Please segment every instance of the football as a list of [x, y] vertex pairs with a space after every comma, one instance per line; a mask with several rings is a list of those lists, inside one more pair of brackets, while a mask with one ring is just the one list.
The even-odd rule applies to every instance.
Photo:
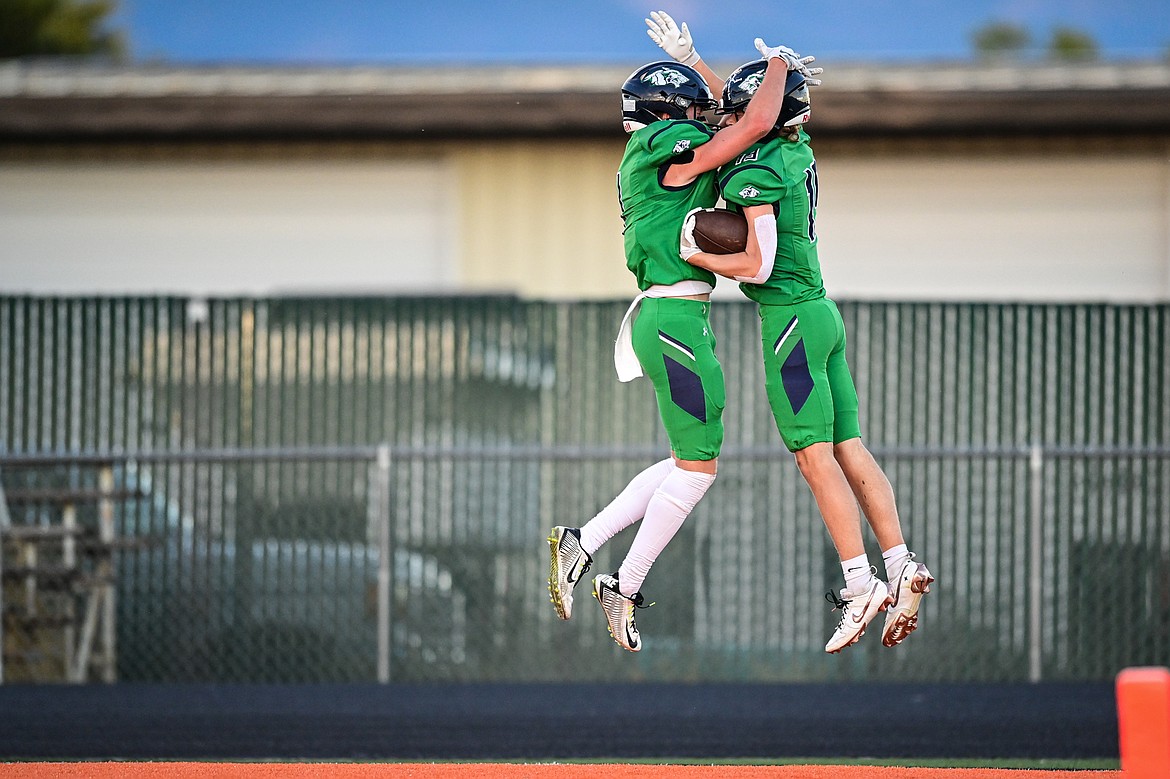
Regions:
[[705, 253], [716, 254], [730, 254], [745, 251], [747, 240], [747, 223], [741, 214], [726, 209], [716, 208], [708, 208], [695, 214], [695, 222], [692, 234], [696, 245]]

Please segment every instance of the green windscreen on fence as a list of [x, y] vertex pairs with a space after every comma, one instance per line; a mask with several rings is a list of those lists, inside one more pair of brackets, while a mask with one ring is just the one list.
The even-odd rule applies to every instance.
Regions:
[[[823, 593], [841, 585], [836, 557], [807, 488], [775, 430], [762, 383], [758, 317], [752, 304], [716, 302], [711, 313], [727, 383], [726, 435], [718, 479], [654, 567], [642, 591], [655, 606], [637, 613], [646, 648], [636, 656], [617, 648], [584, 584], [571, 622], [557, 620], [546, 593], [548, 528], [583, 524], [643, 468], [669, 454], [648, 382], [619, 383], [611, 349], [626, 303], [528, 302], [506, 297], [289, 299], [54, 298], [0, 297], [0, 478], [9, 520], [1, 521], [4, 681], [186, 681], [992, 680], [1109, 679], [1122, 667], [1170, 662], [1170, 306], [842, 302], [850, 364], [859, 388], [863, 436], [894, 484], [908, 544], [939, 578], [923, 605], [919, 631], [891, 650], [873, 633], [835, 657], [822, 651], [836, 620]], [[636, 530], [631, 527], [599, 552], [593, 571], [615, 570]], [[880, 566], [880, 552], [867, 532], [869, 558]]]

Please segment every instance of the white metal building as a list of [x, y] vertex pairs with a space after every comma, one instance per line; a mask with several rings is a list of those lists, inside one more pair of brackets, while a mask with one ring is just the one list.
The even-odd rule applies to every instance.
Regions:
[[[167, 294], [188, 295], [513, 293], [537, 298], [626, 298], [635, 288], [623, 262], [614, 176], [624, 145], [615, 95], [630, 68], [506, 68], [490, 74], [481, 70], [364, 69], [108, 68], [0, 64], [0, 294]], [[827, 287], [839, 298], [1136, 301], [1170, 301], [1170, 64], [1124, 63], [1020, 68], [906, 65], [882, 70], [826, 64], [825, 86], [814, 90], [813, 135], [821, 181], [818, 233]], [[716, 294], [739, 295], [732, 283]]]

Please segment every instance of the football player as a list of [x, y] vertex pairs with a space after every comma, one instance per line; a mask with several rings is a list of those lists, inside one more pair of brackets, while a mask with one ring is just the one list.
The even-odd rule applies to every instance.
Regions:
[[[740, 282], [743, 293], [759, 305], [766, 390], [777, 428], [811, 490], [840, 559], [846, 586], [838, 593], [831, 591], [825, 596], [842, 614], [824, 650], [833, 654], [856, 642], [880, 611], [887, 611], [881, 639], [885, 646], [895, 646], [917, 627], [920, 602], [934, 577], [906, 546], [890, 482], [861, 439], [856, 389], [845, 357], [846, 335], [841, 315], [823, 287], [817, 249], [816, 212], [819, 186], [815, 156], [803, 126], [811, 116], [809, 87], [821, 83], [795, 68], [787, 75], [782, 106], [770, 133], [719, 170], [719, 191], [728, 206], [744, 214], [749, 227], [746, 251], [718, 256], [701, 252], [692, 240], [693, 217], [689, 215], [680, 240], [680, 253], [689, 263]], [[758, 60], [744, 64], [726, 79], [719, 110], [724, 128], [734, 128], [759, 93], [765, 64]], [[866, 555], [861, 528], [862, 510], [882, 549], [888, 583], [878, 578]], [[680, 30], [665, 13], [650, 23], [653, 39], [691, 38], [685, 26]]]
[[714, 481], [723, 434], [724, 380], [708, 315], [715, 275], [680, 258], [678, 237], [687, 214], [694, 208], [713, 206], [717, 199], [715, 172], [769, 132], [779, 112], [789, 64], [783, 48], [771, 48], [756, 39], [765, 66], [756, 98], [734, 127], [716, 132], [700, 118], [717, 105], [707, 81], [691, 64], [668, 61], [650, 63], [634, 71], [621, 87], [623, 127], [630, 137], [616, 177], [627, 265], [641, 290], [624, 317], [615, 348], [615, 364], [622, 382], [645, 374], [654, 386], [660, 417], [670, 440], [671, 456], [640, 472], [608, 506], [579, 528], [559, 525], [551, 533], [549, 592], [559, 618], [570, 619], [574, 589], [586, 573], [597, 550], [618, 532], [641, 519], [639, 529], [618, 571], [593, 577], [593, 593], [603, 608], [611, 636], [623, 648], [636, 652], [642, 648], [633, 610], [645, 603], [640, 591], [651, 566]]

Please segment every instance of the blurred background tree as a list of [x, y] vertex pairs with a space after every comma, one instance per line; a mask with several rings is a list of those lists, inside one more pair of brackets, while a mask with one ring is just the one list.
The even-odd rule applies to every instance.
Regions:
[[105, 23], [117, 6], [116, 0], [0, 0], [0, 59], [36, 56], [97, 55], [120, 58], [125, 54], [125, 44], [121, 33], [105, 29]]
[[1098, 59], [1098, 47], [1094, 39], [1087, 33], [1072, 28], [1060, 27], [1054, 30], [1050, 41], [1048, 50], [1049, 56], [1053, 59], [1064, 61], [1084, 61]]
[[[1022, 58], [1031, 52], [1038, 55], [1038, 50], [1032, 50], [1032, 37], [1026, 28], [1009, 22], [993, 21], [974, 31], [971, 38], [977, 57], [984, 60], [1005, 56]], [[1089, 33], [1069, 27], [1057, 27], [1053, 31], [1044, 54], [1048, 59], [1063, 62], [1091, 61], [1099, 57], [1099, 49], [1095, 40]]]
[[1031, 42], [1031, 36], [1025, 28], [1007, 22], [993, 21], [975, 31], [972, 36], [972, 40], [977, 56], [981, 58], [989, 58], [1006, 54], [1017, 56], [1023, 54]]

